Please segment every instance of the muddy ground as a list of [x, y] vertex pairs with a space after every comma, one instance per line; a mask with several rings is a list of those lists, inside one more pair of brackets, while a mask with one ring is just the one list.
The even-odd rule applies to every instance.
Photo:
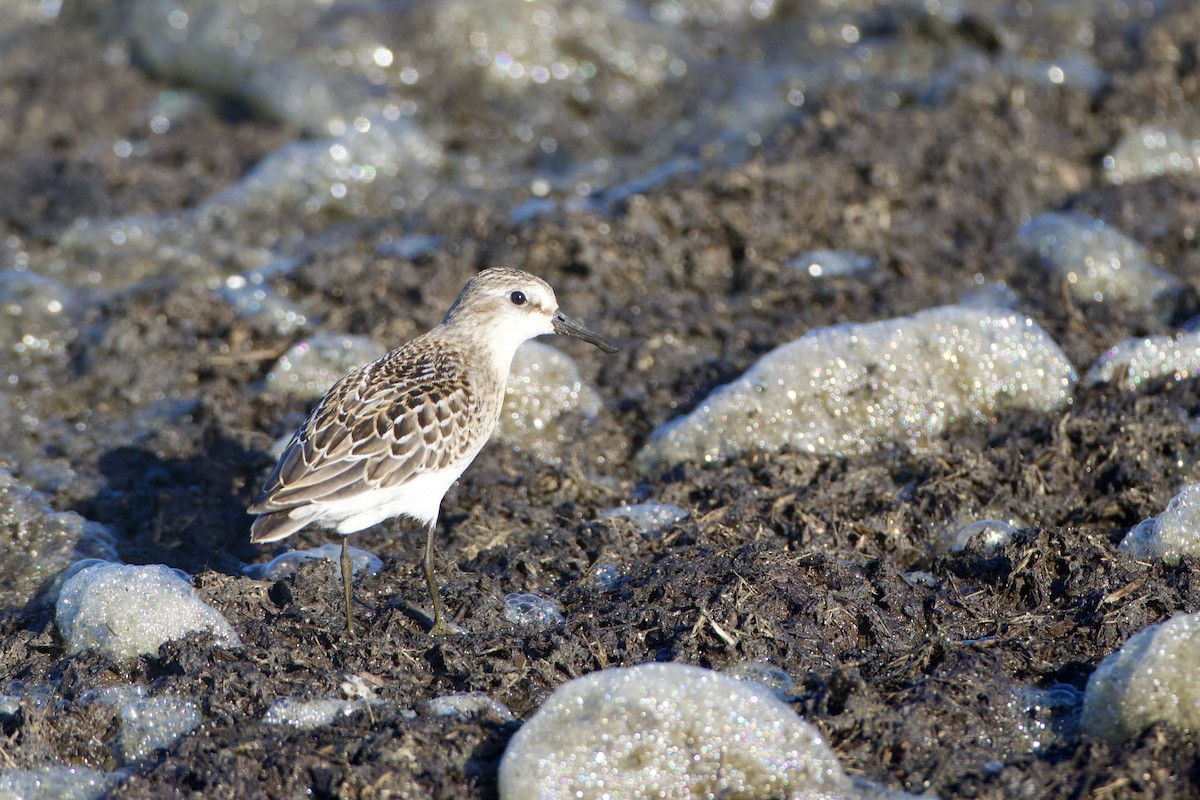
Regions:
[[[935, 106], [913, 99], [884, 110], [848, 89], [831, 92], [747, 163], [707, 171], [633, 197], [612, 215], [557, 214], [514, 226], [503, 208], [466, 206], [436, 222], [449, 245], [416, 262], [376, 257], [380, 228], [351, 221], [287, 280], [292, 299], [338, 329], [396, 343], [434, 324], [468, 276], [488, 264], [517, 265], [546, 277], [567, 309], [623, 345], [615, 357], [560, 340], [603, 396], [607, 412], [579, 429], [560, 466], [490, 445], [444, 499], [440, 556], [444, 602], [466, 634], [431, 640], [419, 611], [428, 604], [417, 560], [419, 534], [394, 521], [356, 536], [356, 544], [384, 557], [384, 571], [355, 584], [360, 638], [343, 636], [339, 582], [323, 564], [271, 585], [239, 576], [239, 564], [270, 555], [249, 545], [246, 508], [271, 467], [270, 444], [296, 424], [306, 405], [262, 389], [265, 372], [292, 340], [258, 332], [204, 288], [159, 282], [104, 300], [53, 382], [8, 399], [68, 420], [125, 419], [156, 393], [185, 386], [193, 401], [165, 414], [136, 446], [48, 443], [84, 477], [63, 486], [55, 502], [116, 529], [126, 562], [171, 564], [193, 572], [202, 596], [231, 620], [245, 647], [227, 652], [190, 639], [123, 666], [94, 655], [65, 656], [49, 609], [35, 605], [0, 616], [0, 675], [53, 686], [69, 702], [93, 686], [136, 681], [199, 701], [203, 725], [121, 785], [119, 797], [494, 797], [498, 759], [518, 724], [491, 717], [461, 722], [426, 712], [423, 701], [446, 693], [482, 690], [525, 719], [562, 681], [603, 667], [669, 660], [720, 668], [763, 658], [788, 671], [802, 687], [794, 708], [825, 734], [847, 770], [891, 788], [950, 797], [1200, 797], [1200, 746], [1195, 737], [1156, 727], [1117, 749], [1078, 733], [1070, 708], [1030, 708], [1029, 691], [1065, 684], [1082, 690], [1096, 664], [1142, 627], [1200, 608], [1200, 567], [1138, 563], [1115, 549], [1127, 528], [1160, 510], [1194, 471], [1200, 385], [1165, 381], [1137, 395], [1106, 386], [1083, 388], [1061, 414], [1010, 414], [987, 426], [952, 429], [934, 451], [830, 458], [787, 453], [640, 477], [629, 464], [652, 427], [685, 411], [771, 348], [820, 325], [892, 317], [953, 300], [981, 275], [1009, 283], [1082, 371], [1116, 339], [1171, 330], [1195, 311], [1200, 182], [1184, 176], [1113, 188], [1099, 180], [1099, 159], [1123, 132], [1150, 120], [1182, 120], [1196, 101], [1197, 19], [1183, 12], [1106, 44], [1115, 79], [1098, 95], [987, 72], [970, 78]], [[0, 138], [0, 169], [10, 187], [0, 213], [37, 253], [67, 219], [184, 207], [222, 186], [290, 134], [219, 108], [173, 139], [170, 153], [132, 166], [98, 153], [93, 142], [121, 137], [124, 114], [162, 89], [134, 66], [98, 69], [100, 33], [67, 19], [77, 55], [2, 87], [23, 111]], [[1015, 229], [1031, 215], [1061, 208], [1093, 212], [1146, 244], [1189, 288], [1166, 323], [1102, 306], [1081, 307], [1012, 251]], [[111, 709], [50, 705], [3, 733], [4, 766], [66, 761], [113, 770]], [[388, 703], [308, 734], [261, 723], [266, 708], [280, 695], [330, 696], [346, 674], [360, 675]], [[1018, 539], [995, 554], [935, 555], [930, 544], [947, 525], [1004, 512], [1024, 523]], [[861, 250], [880, 259], [867, 275], [815, 280], [783, 265], [788, 257], [814, 247]], [[599, 511], [644, 496], [685, 506], [693, 517], [649, 538], [622, 521], [596, 521]], [[528, 590], [559, 600], [564, 626], [532, 635], [503, 620], [501, 597]], [[590, 572], [600, 561], [625, 565], [626, 581], [614, 590], [598, 587]], [[306, 531], [295, 545], [324, 544], [326, 534]], [[966, 27], [928, 36], [976, 36]]]

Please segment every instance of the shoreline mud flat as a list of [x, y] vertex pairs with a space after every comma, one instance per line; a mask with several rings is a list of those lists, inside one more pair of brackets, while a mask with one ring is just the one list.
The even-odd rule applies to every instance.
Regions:
[[[670, 661], [783, 682], [786, 701], [825, 741], [846, 773], [881, 790], [950, 797], [1187, 797], [1198, 793], [1196, 736], [1160, 722], [1119, 741], [1081, 728], [1085, 687], [1100, 663], [1142, 630], [1200, 610], [1196, 561], [1186, 553], [1174, 563], [1121, 549], [1123, 537], [1197, 480], [1198, 360], [1185, 326], [1197, 313], [1198, 16], [1183, 2], [1095, 17], [1087, 3], [1022, 18], [974, 7], [956, 15], [857, 8], [803, 21], [777, 8], [761, 21], [670, 17], [671, 4], [646, 4], [655, 25], [673, 25], [663, 58], [575, 94], [568, 74], [558, 103], [591, 124], [592, 142], [557, 116], [531, 139], [494, 121], [534, 119], [528, 87], [475, 86], [425, 50], [367, 51], [388, 99], [415, 69], [414, 111], [390, 120], [350, 78], [274, 54], [271, 59], [362, 106], [364, 140], [256, 105], [255, 87], [231, 96], [175, 71], [193, 54], [148, 46], [154, 28], [100, 4], [3, 22], [13, 44], [0, 67], [0, 88], [16, 110], [0, 129], [3, 331], [0, 451], [7, 528], [0, 637], [0, 769], [91, 768], [121, 796], [496, 797], [500, 758], [514, 733], [568, 680], [613, 667]], [[357, 641], [343, 637], [340, 584], [330, 562], [298, 558], [296, 570], [242, 572], [285, 551], [251, 547], [245, 510], [275, 460], [271, 448], [303, 418], [325, 362], [304, 361], [317, 335], [363, 361], [429, 328], [472, 273], [499, 263], [546, 277], [566, 307], [623, 346], [612, 358], [560, 341], [569, 397], [528, 371], [509, 430], [486, 448], [443, 503], [439, 574], [446, 609], [466, 633], [440, 640], [426, 635], [418, 531], [394, 522], [355, 535], [352, 544], [382, 559], [355, 577]], [[859, 447], [814, 452], [749, 421], [756, 446], [678, 462], [639, 458], [659, 427], [697, 411], [781, 346], [835, 326], [912, 318], [940, 306], [1031, 320], [1075, 373], [1063, 402], [1011, 402], [1034, 384], [1004, 383], [996, 405], [954, 408], [921, 361], [875, 362], [827, 412], [878, 400], [887, 384], [924, 387], [929, 408]], [[232, 628], [239, 647], [196, 632], [132, 659], [70, 651], [45, 594], [62, 568], [81, 557], [172, 567]], [[770, 91], [712, 99], [688, 80], [715, 74], [722, 39], [755, 42]], [[749, 125], [769, 95], [785, 107], [749, 134], [734, 125], [667, 146], [654, 110], [711, 123], [697, 95]], [[784, 36], [804, 21], [809, 38], [836, 31], [836, 74], [781, 68]], [[595, 118], [597, 106], [630, 121], [650, 160], [614, 156], [637, 148]], [[607, 34], [636, 52], [647, 30], [623, 17]], [[354, 170], [370, 159], [396, 165], [396, 185]], [[455, 37], [451, 15], [423, 21], [433, 37]], [[188, 7], [189, 32], [213, 23], [199, 2]], [[318, 30], [355, 36], [354, 14]], [[498, 130], [490, 158], [462, 155]], [[333, 537], [307, 530], [294, 546], [316, 548]], [[406, 142], [403, 158], [369, 137]], [[241, 75], [275, 75], [252, 58]], [[936, 432], [904, 436], [938, 416]]]

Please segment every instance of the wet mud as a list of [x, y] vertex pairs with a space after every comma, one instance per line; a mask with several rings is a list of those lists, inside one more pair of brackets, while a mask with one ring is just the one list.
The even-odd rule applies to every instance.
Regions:
[[[518, 723], [488, 716], [465, 720], [433, 715], [425, 701], [450, 692], [483, 691], [524, 719], [563, 681], [604, 667], [672, 660], [722, 669], [746, 660], [768, 660], [796, 679], [795, 709], [826, 736], [847, 771], [888, 787], [943, 797], [1194, 797], [1200, 794], [1200, 746], [1194, 736], [1155, 726], [1119, 748], [1080, 734], [1071, 703], [1046, 703], [1037, 692], [1081, 690], [1098, 662], [1144, 626], [1200, 609], [1200, 566], [1140, 563], [1115, 549], [1127, 528], [1158, 512], [1194, 473], [1200, 393], [1195, 381], [1163, 381], [1135, 395], [1106, 385], [1080, 388], [1060, 414], [1011, 413], [985, 426], [956, 426], [929, 452], [890, 451], [839, 458], [784, 452], [639, 476], [631, 459], [655, 425], [680, 415], [769, 350], [820, 325], [891, 318], [954, 299], [982, 276], [1007, 282], [1082, 371], [1115, 340], [1174, 328], [1118, 308], [1081, 305], [1013, 253], [1019, 224], [1043, 210], [1084, 209], [1121, 226], [1189, 286], [1173, 314], [1177, 324], [1196, 311], [1198, 184], [1190, 175], [1106, 188], [1094, 176], [1115, 133], [1145, 119], [1154, 93], [1159, 114], [1200, 99], [1140, 41], [1128, 42], [1123, 76], [1101, 95], [988, 73], [972, 77], [936, 106], [909, 99], [884, 113], [851, 91], [835, 91], [742, 164], [710, 169], [631, 197], [611, 214], [561, 212], [516, 225], [503, 209], [465, 205], [436, 223], [447, 245], [414, 261], [376, 256], [379, 228], [348, 223], [290, 275], [289, 298], [336, 328], [395, 344], [433, 325], [468, 277], [487, 264], [515, 265], [547, 278], [569, 311], [623, 346], [614, 357], [561, 341], [605, 401], [597, 421], [570, 420], [575, 436], [558, 465], [492, 443], [444, 499], [438, 569], [448, 612], [466, 633], [439, 640], [427, 635], [419, 532], [397, 520], [356, 535], [353, 543], [384, 558], [382, 573], [355, 581], [358, 640], [344, 637], [338, 573], [322, 562], [272, 584], [240, 576], [240, 564], [270, 555], [249, 544], [246, 509], [272, 465], [271, 443], [299, 422], [308, 405], [264, 389], [265, 372], [294, 339], [257, 330], [203, 286], [158, 282], [97, 302], [68, 362], [23, 398], [43, 415], [116, 426], [140, 408], [155, 421], [137, 443], [109, 450], [34, 433], [24, 446], [57, 453], [85, 478], [64, 485], [55, 502], [115, 529], [126, 562], [171, 564], [194, 573], [200, 594], [234, 624], [244, 648], [225, 652], [199, 639], [166, 644], [157, 655], [118, 665], [94, 655], [66, 656], [49, 608], [35, 604], [0, 615], [0, 674], [28, 685], [51, 684], [69, 702], [93, 687], [134, 681], [197, 701], [204, 722], [173, 749], [136, 768], [118, 796], [495, 798], [497, 764]], [[87, 156], [85, 138], [64, 129], [49, 140], [30, 129], [11, 131], [0, 149], [8, 175], [54, 211], [32, 214], [11, 196], [0, 208], [6, 223], [36, 235], [81, 212], [111, 214], [187, 204], [259, 157], [278, 131], [235, 114], [215, 115], [178, 141], [178, 152], [129, 174]], [[49, 704], [3, 728], [1, 766], [68, 760], [114, 770], [112, 709]], [[278, 696], [335, 696], [345, 675], [357, 675], [386, 702], [309, 733], [263, 723], [264, 711]], [[31, 109], [59, 90], [135, 105], [156, 90], [149, 76], [122, 89], [62, 66], [20, 92]], [[1016, 540], [994, 552], [938, 550], [934, 543], [954, 524], [1004, 514], [1018, 521]], [[786, 266], [786, 257], [817, 247], [858, 250], [879, 260], [867, 274], [817, 279]], [[559, 601], [566, 623], [539, 633], [517, 628], [502, 616], [503, 596], [530, 591]], [[683, 506], [692, 517], [651, 536], [600, 511], [646, 497]], [[1146, 33], [1195, 55], [1197, 25], [1169, 18]], [[98, 107], [86, 119], [95, 136], [118, 133]], [[598, 564], [620, 565], [617, 586], [595, 580]], [[315, 547], [331, 537], [307, 530], [287, 543]], [[185, 385], [189, 403], [153, 404]]]

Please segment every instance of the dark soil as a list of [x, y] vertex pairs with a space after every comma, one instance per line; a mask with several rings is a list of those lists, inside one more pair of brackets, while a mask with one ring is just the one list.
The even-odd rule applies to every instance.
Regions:
[[[397, 343], [434, 324], [465, 281], [486, 264], [516, 265], [546, 277], [568, 310], [623, 345], [615, 357], [561, 340], [603, 396], [608, 412], [579, 429], [562, 465], [549, 465], [493, 444], [444, 500], [439, 571], [447, 608], [467, 633], [440, 640], [426, 634], [418, 534], [395, 521], [355, 536], [355, 544], [384, 557], [382, 574], [356, 581], [358, 640], [344, 637], [339, 583], [328, 565], [309, 565], [274, 585], [240, 577], [239, 563], [268, 556], [249, 544], [246, 508], [272, 465], [269, 448], [308, 408], [262, 389], [266, 370], [291, 341], [255, 330], [206, 289], [159, 282], [103, 301], [55, 380], [15, 398], [44, 417], [92, 428], [152, 411], [155, 422], [136, 444], [110, 447], [32, 432], [32, 447], [67, 458], [82, 478], [62, 486], [56, 502], [115, 528], [127, 562], [171, 564], [196, 573], [199, 592], [235, 626], [245, 647], [228, 652], [188, 639], [126, 665], [65, 653], [48, 608], [36, 605], [0, 615], [0, 674], [28, 685], [53, 684], [67, 703], [29, 712], [0, 738], [0, 767], [69, 762], [114, 769], [112, 712], [72, 703], [87, 688], [129, 681], [198, 700], [203, 725], [121, 785], [120, 797], [495, 797], [496, 766], [517, 723], [435, 717], [423, 702], [445, 693], [482, 690], [525, 719], [565, 680], [605, 667], [671, 660], [717, 668], [766, 658], [800, 683], [795, 709], [825, 734], [848, 771], [892, 788], [949, 797], [1200, 797], [1200, 741], [1157, 726], [1117, 749], [1078, 732], [1069, 707], [1050, 715], [1021, 699], [1061, 683], [1081, 691], [1096, 664], [1142, 627], [1200, 608], [1200, 566], [1138, 563], [1115, 549], [1128, 527], [1160, 511], [1194, 472], [1200, 385], [1165, 381], [1136, 396], [1108, 386], [1081, 389], [1061, 414], [1017, 414], [949, 432], [935, 451], [826, 458], [783, 452], [640, 477], [629, 464], [652, 427], [685, 411], [775, 346], [828, 323], [889, 318], [950, 301], [974, 286], [976, 273], [1009, 283], [1082, 371], [1116, 339], [1173, 330], [1122, 309], [1079, 305], [1011, 250], [1017, 226], [1039, 212], [1074, 208], [1099, 215], [1149, 246], [1165, 268], [1190, 285], [1175, 309], [1176, 324], [1195, 311], [1199, 185], [1188, 176], [1117, 187], [1102, 184], [1098, 160], [1124, 132], [1151, 119], [1184, 126], [1200, 95], [1194, 69], [1200, 30], [1194, 12], [1182, 12], [1096, 46], [1110, 57], [1115, 80], [1101, 95], [989, 73], [971, 77], [935, 106], [910, 97], [886, 113], [849, 89], [834, 91], [745, 163], [691, 177], [631, 199], [614, 215], [558, 214], [514, 226], [503, 208], [468, 207], [428, 225], [451, 244], [415, 263], [375, 257], [379, 226], [362, 225], [279, 281], [329, 327]], [[224, 185], [288, 135], [267, 124], [214, 112], [174, 138], [171, 153], [146, 164], [95, 156], [90, 142], [123, 137], [122, 120], [163, 88], [133, 67], [100, 64], [102, 32], [66, 20], [79, 57], [0, 88], [43, 124], [6, 126], [0, 139], [0, 174], [8, 187], [0, 218], [34, 244], [77, 214], [110, 215], [185, 207]], [[344, 675], [360, 675], [387, 704], [309, 733], [262, 724], [264, 711], [280, 695], [334, 696]], [[1003, 512], [1025, 523], [1015, 542], [994, 553], [937, 554], [930, 545], [947, 526]], [[783, 265], [788, 257], [814, 247], [860, 250], [880, 260], [867, 276], [814, 280]], [[643, 495], [680, 505], [693, 516], [649, 538], [622, 521], [595, 521], [600, 511]], [[503, 595], [527, 590], [558, 599], [567, 622], [544, 633], [517, 630], [501, 616]], [[591, 576], [598, 562], [623, 564], [627, 580], [605, 590]], [[1172, 68], [1156, 56], [1170, 46], [1193, 66]], [[288, 543], [312, 547], [330, 538], [310, 530]], [[187, 397], [164, 411], [151, 397]]]

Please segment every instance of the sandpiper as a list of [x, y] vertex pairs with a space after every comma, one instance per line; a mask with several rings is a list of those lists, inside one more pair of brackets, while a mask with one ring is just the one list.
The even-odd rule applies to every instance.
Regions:
[[553, 289], [543, 279], [513, 268], [489, 268], [469, 281], [438, 326], [373, 362], [351, 372], [330, 389], [293, 436], [249, 513], [258, 515], [251, 527], [252, 543], [280, 541], [312, 523], [342, 534], [341, 566], [348, 636], [354, 636], [351, 606], [351, 561], [347, 543], [348, 535], [400, 515], [424, 524], [427, 538], [422, 567], [433, 604], [432, 635], [454, 632], [444, 619], [433, 566], [435, 528], [443, 495], [483, 448], [498, 423], [511, 363], [518, 347], [530, 338], [555, 332], [583, 339], [612, 354], [618, 347], [559, 310]]

